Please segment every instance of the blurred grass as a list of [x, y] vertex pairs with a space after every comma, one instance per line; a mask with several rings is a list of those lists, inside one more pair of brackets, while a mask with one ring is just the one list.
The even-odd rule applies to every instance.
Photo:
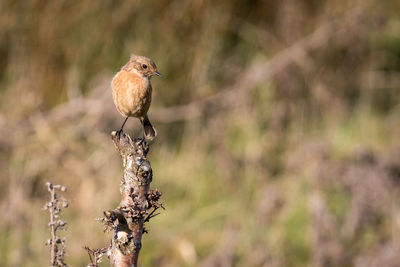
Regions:
[[[144, 236], [140, 261], [143, 266], [395, 266], [400, 260], [399, 188], [400, 166], [400, 75], [400, 17], [398, 1], [275, 1], [271, 2], [223, 1], [65, 1], [48, 2], [40, 0], [20, 1], [3, 0], [0, 4], [0, 209], [4, 217], [0, 222], [0, 266], [45, 266], [50, 258], [44, 243], [48, 237], [47, 214], [41, 209], [48, 197], [44, 184], [48, 180], [68, 186], [67, 197], [72, 203], [63, 215], [69, 223], [66, 261], [72, 266], [84, 266], [88, 262], [83, 246], [103, 247], [112, 237], [102, 233], [102, 226], [94, 220], [119, 202], [120, 161], [108, 134], [121, 125], [123, 119], [115, 110], [111, 101], [110, 84], [112, 77], [127, 60], [130, 53], [146, 55], [156, 62], [164, 78], [153, 79], [154, 97], [150, 115], [159, 133], [149, 155], [154, 173], [153, 187], [161, 189], [166, 210], [148, 224], [149, 234]], [[131, 119], [126, 130], [131, 134], [139, 132], [139, 123]], [[311, 46], [302, 45], [316, 32], [321, 33]]]

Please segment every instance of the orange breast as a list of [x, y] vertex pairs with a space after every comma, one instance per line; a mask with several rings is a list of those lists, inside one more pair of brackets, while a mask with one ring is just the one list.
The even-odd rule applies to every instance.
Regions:
[[112, 87], [113, 97], [114, 103], [117, 109], [123, 116], [138, 117], [144, 117], [146, 114], [150, 106], [152, 89], [150, 82], [148, 79], [140, 77], [135, 73], [122, 70], [116, 74], [112, 81]]

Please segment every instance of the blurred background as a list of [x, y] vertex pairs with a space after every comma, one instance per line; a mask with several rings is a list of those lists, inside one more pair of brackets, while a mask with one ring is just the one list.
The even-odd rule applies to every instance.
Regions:
[[[106, 246], [112, 238], [95, 219], [101, 217], [103, 211], [116, 207], [120, 201], [119, 185], [122, 174], [120, 158], [110, 138], [110, 132], [119, 128], [123, 120], [112, 103], [110, 83], [113, 76], [127, 61], [132, 53], [148, 56], [154, 60], [164, 77], [152, 79], [154, 90], [150, 118], [159, 132], [148, 157], [152, 164], [154, 175], [152, 186], [163, 192], [164, 211], [148, 223], [149, 234], [144, 236], [140, 262], [144, 266], [399, 266], [400, 256], [400, 2], [395, 0], [346, 0], [217, 1], [205, 0], [155, 1], [1, 0], [0, 5], [0, 211], [0, 266], [48, 266], [50, 258], [45, 242], [49, 236], [48, 213], [42, 209], [49, 196], [45, 184], [46, 180], [67, 186], [70, 205], [61, 215], [69, 224], [68, 231], [59, 234], [67, 238], [67, 263], [71, 266], [84, 266], [89, 262], [83, 246], [97, 248]], [[125, 130], [132, 135], [140, 135], [139, 120], [129, 119]]]

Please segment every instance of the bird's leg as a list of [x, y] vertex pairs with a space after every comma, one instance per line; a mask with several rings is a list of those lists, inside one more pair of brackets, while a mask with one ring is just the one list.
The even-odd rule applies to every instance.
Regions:
[[145, 133], [144, 126], [144, 122], [141, 118], [140, 120], [142, 128], [142, 136], [141, 140], [139, 144], [140, 146], [145, 140]]
[[120, 131], [119, 129], [116, 133], [116, 135], [118, 138], [123, 131], [123, 128], [129, 117], [127, 116], [122, 125], [120, 129]]

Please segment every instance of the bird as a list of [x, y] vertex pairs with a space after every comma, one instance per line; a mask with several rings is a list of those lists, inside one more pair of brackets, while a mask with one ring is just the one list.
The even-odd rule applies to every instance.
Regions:
[[120, 129], [116, 134], [119, 136], [122, 132], [123, 128], [129, 117], [136, 117], [141, 121], [143, 135], [142, 140], [152, 140], [156, 137], [157, 133], [155, 129], [152, 125], [147, 114], [152, 100], [152, 86], [150, 80], [153, 75], [161, 76], [157, 69], [156, 64], [148, 57], [132, 54], [129, 60], [113, 78], [111, 82], [113, 101], [120, 114], [126, 117]]

